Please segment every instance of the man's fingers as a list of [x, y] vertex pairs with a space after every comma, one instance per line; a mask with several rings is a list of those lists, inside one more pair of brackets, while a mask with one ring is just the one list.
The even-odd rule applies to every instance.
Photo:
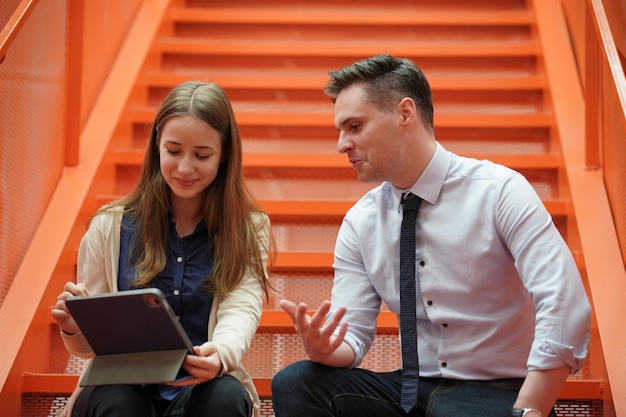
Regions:
[[294, 303], [288, 300], [280, 300], [279, 305], [291, 318], [295, 325], [296, 321], [296, 314], [298, 306]]
[[311, 321], [311, 326], [318, 328], [322, 327], [325, 320], [327, 314], [330, 309], [330, 301], [325, 300], [313, 315]]
[[307, 313], [307, 305], [304, 303], [299, 303], [298, 305], [288, 300], [281, 300], [279, 303], [280, 306], [291, 318], [295, 328], [298, 333], [302, 334], [309, 330], [308, 329], [310, 325], [310, 319]]
[[332, 316], [324, 325], [321, 331], [321, 336], [329, 338], [334, 332], [336, 328], [340, 325], [343, 318], [346, 312], [346, 307], [341, 307], [336, 310]]
[[[323, 301], [319, 307], [312, 316], [307, 315], [308, 309], [305, 303], [296, 304], [288, 300], [280, 300], [279, 305], [291, 318], [297, 333], [302, 337], [305, 348], [316, 350], [320, 349], [333, 351], [339, 347], [343, 341], [347, 330], [347, 323], [341, 323], [346, 312], [346, 308], [342, 307], [336, 310], [332, 316], [326, 321], [326, 316], [330, 310], [331, 304], [328, 300]], [[340, 328], [338, 333], [334, 338], [333, 335], [337, 328]]]
[[302, 335], [307, 332], [308, 332], [311, 327], [311, 319], [307, 313], [308, 309], [306, 303], [301, 303], [297, 306], [296, 315], [295, 325], [296, 327], [296, 331]]
[[331, 342], [329, 347], [331, 351], [334, 351], [343, 343], [344, 339], [346, 333], [348, 328], [348, 324], [346, 322], [342, 322], [340, 325], [340, 329], [338, 334], [337, 335]]

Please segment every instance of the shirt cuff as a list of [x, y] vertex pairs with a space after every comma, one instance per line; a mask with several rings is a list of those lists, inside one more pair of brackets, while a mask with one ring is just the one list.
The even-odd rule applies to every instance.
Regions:
[[553, 341], [546, 340], [534, 343], [529, 356], [528, 365], [528, 370], [541, 370], [554, 369], [565, 365], [569, 366], [572, 374], [582, 368], [586, 355], [586, 349], [584, 349], [585, 355], [576, 355], [573, 346], [565, 345]]

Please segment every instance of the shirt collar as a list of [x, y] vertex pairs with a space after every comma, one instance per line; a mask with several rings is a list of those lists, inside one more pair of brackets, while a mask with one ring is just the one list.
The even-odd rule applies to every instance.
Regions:
[[402, 194], [406, 192], [410, 192], [418, 196], [423, 200], [433, 205], [437, 202], [451, 163], [451, 154], [443, 148], [439, 142], [436, 142], [436, 150], [431, 160], [416, 182], [408, 189], [402, 189], [392, 186], [394, 198], [396, 201], [396, 207], [400, 207]]

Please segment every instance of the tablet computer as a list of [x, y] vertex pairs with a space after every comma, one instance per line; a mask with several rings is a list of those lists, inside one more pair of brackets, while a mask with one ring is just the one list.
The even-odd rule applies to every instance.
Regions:
[[81, 386], [117, 384], [143, 384], [171, 382], [187, 376], [181, 367], [186, 354], [193, 354], [193, 346], [161, 291], [155, 288], [147, 288], [109, 293], [97, 294], [90, 297], [71, 297], [66, 300], [66, 305], [93, 351], [95, 356], [81, 379]]

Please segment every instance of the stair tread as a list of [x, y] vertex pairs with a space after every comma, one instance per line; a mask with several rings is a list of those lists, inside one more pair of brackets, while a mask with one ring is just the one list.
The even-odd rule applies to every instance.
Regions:
[[216, 54], [230, 56], [239, 56], [243, 55], [254, 56], [352, 56], [359, 57], [385, 53], [400, 56], [471, 56], [486, 57], [530, 55], [540, 55], [541, 51], [540, 46], [535, 40], [487, 40], [475, 41], [453, 40], [437, 42], [427, 42], [411, 40], [399, 40], [394, 42], [369, 40], [315, 41], [308, 41], [284, 39], [261, 40], [247, 39], [184, 39], [171, 37], [158, 39], [155, 45], [158, 52], [172, 54]]
[[[182, 71], [160, 71], [150, 72], [145, 79], [147, 84], [151, 87], [173, 88], [177, 84], [190, 80], [203, 80], [217, 83], [227, 90], [235, 88], [242, 89], [289, 89], [321, 91], [328, 79], [327, 75], [318, 71], [297, 70], [284, 68], [266, 69], [243, 69], [210, 70], [202, 71], [198, 70]], [[544, 76], [531, 73], [492, 71], [483, 71], [459, 70], [448, 72], [444, 74], [434, 71], [429, 73], [429, 82], [433, 91], [460, 90], [472, 91], [479, 90], [524, 90], [543, 89], [547, 83]]]
[[[355, 203], [355, 199], [336, 200], [322, 199], [317, 200], [307, 199], [296, 200], [292, 199], [281, 199], [279, 200], [259, 200], [258, 203], [262, 209], [266, 211], [270, 217], [290, 217], [304, 219], [313, 217], [318, 219], [323, 218], [328, 218], [332, 220], [341, 220], [345, 214]], [[280, 254], [280, 260], [289, 259], [289, 261], [281, 263], [281, 265], [297, 266], [299, 264], [310, 266], [321, 265], [326, 266], [332, 264], [332, 254], [328, 253], [294, 253], [284, 252]], [[567, 214], [567, 206], [568, 200], [559, 198], [550, 199], [544, 200], [544, 204], [548, 210], [553, 216]], [[122, 196], [118, 195], [99, 195], [98, 200], [101, 204], [118, 199]], [[307, 259], [307, 263], [303, 264], [302, 259]]]
[[[330, 104], [321, 105], [301, 104], [278, 104], [240, 103], [234, 102], [233, 107], [239, 125], [272, 126], [327, 126], [332, 128], [333, 122], [332, 108]], [[535, 127], [549, 127], [553, 124], [552, 113], [548, 111], [497, 113], [487, 111], [475, 112], [458, 110], [453, 112], [438, 111], [435, 115], [435, 124], [436, 128], [459, 127], [518, 127], [522, 128]], [[151, 124], [156, 111], [156, 107], [132, 108], [127, 112], [129, 119], [137, 123]]]
[[[56, 393], [69, 395], [74, 389], [78, 381], [78, 375], [73, 374], [43, 373], [23, 373], [23, 393]], [[565, 382], [558, 399], [589, 400], [603, 400], [602, 392], [603, 388], [603, 381], [596, 379], [583, 380], [577, 379], [570, 379]], [[252, 378], [259, 394], [263, 398], [271, 398], [271, 378], [258, 378]]]
[[[486, 25], [496, 26], [517, 25], [528, 25], [534, 23], [534, 16], [530, 10], [477, 10], [473, 9], [431, 10], [417, 7], [411, 8], [359, 7], [319, 7], [306, 5], [307, 7], [276, 8], [262, 7], [174, 7], [168, 17], [171, 21], [179, 23], [192, 23], [267, 24], [275, 25], [288, 24], [340, 25], [344, 26], [363, 25], [379, 26], [394, 25], [465, 25], [469, 26]], [[345, 19], [346, 15], [350, 15], [350, 19]]]
[[[299, 152], [261, 153], [245, 153], [242, 158], [243, 166], [248, 169], [263, 168], [289, 168], [302, 170], [335, 168], [347, 170], [352, 172], [352, 168], [344, 155], [336, 153], [309, 153], [305, 149]], [[487, 159], [515, 169], [529, 168], [536, 169], [555, 169], [560, 167], [560, 158], [558, 154], [549, 153], [482, 154], [466, 154], [467, 157], [479, 159]], [[121, 165], [141, 165], [144, 158], [144, 148], [117, 148], [112, 151], [115, 163]]]

